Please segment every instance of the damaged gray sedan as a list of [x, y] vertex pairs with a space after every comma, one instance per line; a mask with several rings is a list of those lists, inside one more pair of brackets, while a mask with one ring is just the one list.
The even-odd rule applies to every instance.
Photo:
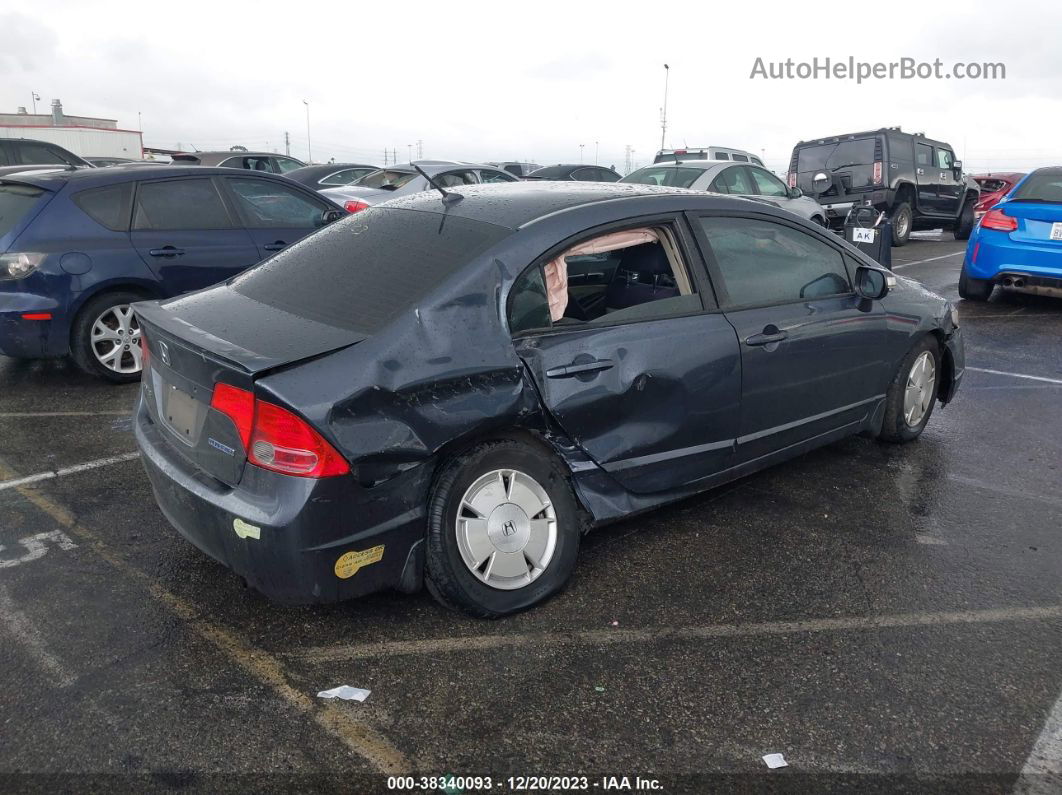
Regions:
[[161, 511], [188, 540], [275, 600], [292, 603], [336, 601], [387, 588], [410, 592], [425, 585], [442, 603], [476, 616], [496, 617], [524, 609], [561, 590], [574, 570], [581, 536], [591, 527], [704, 490], [849, 435], [863, 432], [896, 443], [919, 436], [937, 403], [948, 403], [963, 377], [964, 357], [957, 314], [946, 300], [892, 274], [811, 223], [753, 201], [638, 185], [516, 183], [419, 194], [362, 211], [305, 239], [228, 282], [178, 299], [137, 305], [146, 350], [135, 434]]

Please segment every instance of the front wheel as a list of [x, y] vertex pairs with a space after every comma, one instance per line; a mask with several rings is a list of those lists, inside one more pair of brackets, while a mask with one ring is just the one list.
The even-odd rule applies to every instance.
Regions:
[[968, 240], [973, 230], [975, 222], [975, 215], [974, 210], [975, 204], [975, 200], [969, 199], [964, 204], [961, 212], [953, 231], [954, 238], [957, 240]]
[[433, 596], [445, 606], [480, 618], [495, 618], [523, 610], [555, 594], [565, 586], [575, 566], [584, 519], [562, 464], [549, 454], [529, 444], [509, 439], [484, 443], [451, 461], [438, 477], [429, 507], [426, 584]]
[[940, 366], [940, 349], [935, 337], [928, 335], [913, 346], [901, 363], [887, 393], [885, 415], [879, 438], [891, 442], [906, 442], [916, 439], [923, 431], [931, 415], [937, 398]]
[[126, 383], [139, 380], [142, 368], [139, 325], [131, 304], [143, 300], [143, 296], [127, 291], [117, 291], [98, 296], [90, 300], [82, 309], [75, 320], [71, 341], [71, 352], [75, 362], [85, 372], [115, 383]]

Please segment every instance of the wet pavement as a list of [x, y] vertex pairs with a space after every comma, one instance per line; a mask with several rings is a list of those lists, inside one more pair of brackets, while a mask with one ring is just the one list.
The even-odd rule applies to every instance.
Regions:
[[[901, 447], [852, 438], [710, 493], [590, 534], [569, 590], [527, 614], [496, 622], [473, 621], [445, 611], [426, 596], [389, 593], [330, 607], [284, 608], [273, 605], [179, 538], [158, 513], [138, 460], [121, 457], [135, 450], [129, 418], [138, 387], [110, 387], [81, 375], [67, 363], [0, 361], [0, 780], [11, 787], [120, 789], [333, 788], [349, 792], [388, 791], [386, 774], [420, 776], [491, 776], [492, 791], [559, 790], [558, 782], [522, 781], [508, 776], [587, 776], [586, 790], [608, 791], [610, 776], [659, 780], [666, 792], [738, 788], [948, 789], [958, 792], [1061, 791], [1062, 780], [1038, 772], [1060, 764], [1049, 714], [1062, 715], [1062, 490], [1062, 302], [997, 293], [989, 304], [958, 302], [970, 369], [955, 403], [935, 412], [921, 441]], [[895, 268], [955, 301], [961, 247], [948, 233], [893, 250]], [[315, 693], [344, 683], [373, 691], [365, 703], [323, 701]], [[789, 767], [768, 771], [761, 756], [783, 753]]]

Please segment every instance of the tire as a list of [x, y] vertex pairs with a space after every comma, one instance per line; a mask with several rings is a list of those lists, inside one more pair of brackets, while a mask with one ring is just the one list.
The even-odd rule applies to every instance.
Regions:
[[[575, 567], [581, 535], [588, 522], [572, 490], [565, 467], [553, 455], [535, 446], [511, 438], [481, 444], [449, 462], [437, 477], [429, 505], [425, 583], [430, 593], [444, 606], [478, 618], [497, 618], [529, 608], [564, 589]], [[544, 510], [529, 515], [535, 522], [528, 521], [528, 513], [541, 505]], [[548, 531], [551, 511], [553, 534]], [[476, 532], [476, 522], [482, 522], [480, 533]], [[536, 558], [541, 568], [528, 563]], [[540, 489], [539, 497], [534, 494], [534, 485]], [[474, 501], [476, 510], [466, 506]], [[484, 518], [474, 518], [479, 510]]]
[[953, 235], [956, 240], [968, 240], [973, 230], [975, 222], [974, 213], [975, 200], [968, 198], [964, 203], [959, 217], [953, 230]]
[[890, 220], [892, 225], [892, 243], [893, 247], [901, 247], [905, 245], [909, 242], [913, 221], [913, 217], [910, 204], [906, 202], [901, 202], [895, 206], [890, 216]]
[[[74, 322], [71, 339], [71, 354], [76, 364], [85, 372], [113, 383], [130, 383], [140, 380], [140, 366], [139, 327], [131, 314], [123, 321], [130, 304], [144, 299], [143, 295], [129, 291], [115, 291], [96, 296], [81, 309]], [[114, 348], [107, 348], [107, 342], [120, 345], [121, 349], [112, 361], [117, 362], [117, 368], [113, 368], [104, 363], [108, 353]], [[114, 335], [114, 341], [108, 336], [94, 335], [94, 330], [109, 329]]]
[[962, 299], [976, 301], [988, 301], [994, 289], [994, 283], [990, 280], [986, 280], [976, 279], [968, 276], [964, 262], [961, 270], [958, 285], [958, 293]]
[[[921, 435], [931, 415], [938, 398], [939, 386], [941, 382], [941, 358], [939, 345], [935, 337], [929, 333], [911, 348], [900, 364], [887, 392], [885, 414], [879, 438], [884, 441], [896, 443], [910, 442]], [[927, 382], [925, 378], [926, 368], [931, 366], [931, 377]]]

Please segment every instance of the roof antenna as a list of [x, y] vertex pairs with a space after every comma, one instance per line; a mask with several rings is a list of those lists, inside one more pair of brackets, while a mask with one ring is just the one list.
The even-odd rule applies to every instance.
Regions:
[[426, 179], [428, 183], [442, 195], [442, 199], [444, 203], [456, 203], [464, 198], [462, 194], [448, 192], [445, 190], [428, 175], [420, 166], [415, 163], [411, 163], [412, 167], [422, 176]]

